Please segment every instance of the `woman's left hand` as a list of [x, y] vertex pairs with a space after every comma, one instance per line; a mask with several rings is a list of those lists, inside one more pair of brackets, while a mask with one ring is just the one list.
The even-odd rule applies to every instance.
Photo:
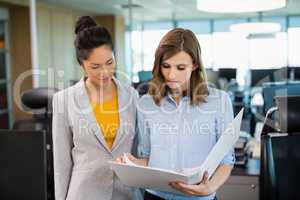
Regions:
[[215, 192], [215, 190], [208, 178], [208, 173], [209, 172], [205, 171], [202, 181], [198, 184], [194, 185], [190, 185], [180, 182], [173, 182], [169, 183], [170, 186], [175, 189], [187, 195], [193, 195], [206, 196], [211, 194]]

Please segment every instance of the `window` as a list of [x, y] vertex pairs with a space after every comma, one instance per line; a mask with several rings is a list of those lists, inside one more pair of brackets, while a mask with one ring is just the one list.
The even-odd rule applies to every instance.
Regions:
[[142, 62], [143, 56], [143, 52], [142, 48], [143, 44], [142, 37], [142, 31], [132, 31], [131, 34], [131, 38], [132, 44], [131, 49], [132, 47], [132, 57], [133, 67], [132, 71], [134, 74], [138, 72], [139, 71], [143, 70], [143, 60]]
[[291, 66], [300, 66], [300, 59], [299, 55], [300, 49], [300, 27], [296, 27], [298, 28], [289, 28], [288, 31], [288, 47], [289, 45], [288, 51], [289, 55], [288, 60], [289, 58], [289, 63], [287, 63]]
[[200, 35], [196, 35], [200, 45], [201, 51], [201, 55], [205, 68], [211, 68], [213, 67], [213, 63], [212, 40], [212, 36], [209, 34], [204, 34]]
[[[204, 66], [207, 68], [236, 68], [239, 72], [246, 72], [246, 68], [255, 69], [274, 69], [289, 65], [290, 66], [300, 66], [300, 58], [298, 55], [300, 51], [300, 16], [282, 17], [267, 17], [263, 16], [263, 18], [235, 19], [205, 20], [181, 20], [177, 21], [177, 27], [189, 29], [194, 32], [200, 44]], [[133, 75], [137, 81], [137, 72], [144, 70], [148, 71], [152, 70], [154, 62], [155, 51], [161, 39], [173, 26], [172, 22], [168, 21], [166, 22], [146, 22], [140, 25], [139, 29], [133, 31], [131, 35], [133, 59]], [[282, 31], [273, 35], [256, 35], [248, 38], [244, 35], [238, 33], [230, 32], [230, 25], [236, 23], [246, 22], [251, 21], [276, 22], [281, 24]], [[288, 23], [290, 27], [287, 29]]]
[[133, 65], [132, 70], [132, 78], [135, 83], [139, 80], [138, 75], [138, 71], [152, 71], [153, 66], [154, 62], [156, 48], [157, 48], [161, 39], [172, 27], [172, 22], [146, 22], [148, 23], [141, 24], [140, 28], [135, 30], [131, 32], [131, 45], [132, 61]]
[[249, 39], [249, 59], [250, 63], [249, 64], [251, 69], [260, 68], [258, 69], [265, 68], [279, 68], [287, 65], [287, 34], [284, 32], [279, 32], [281, 33], [277, 33], [273, 36], [268, 37], [270, 38], [265, 38]]
[[216, 32], [214, 33], [213, 34], [213, 63], [216, 69], [217, 68], [236, 68], [243, 67], [247, 66], [248, 61], [247, 60], [248, 49], [247, 46], [247, 42], [246, 38], [242, 35], [236, 33], [228, 32]]
[[154, 59], [156, 49], [158, 46], [161, 39], [168, 31], [169, 30], [160, 29], [162, 30], [145, 30], [143, 33], [143, 47], [144, 45], [143, 52], [143, 59], [144, 61], [143, 66], [143, 70], [146, 71], [150, 71], [153, 69]]

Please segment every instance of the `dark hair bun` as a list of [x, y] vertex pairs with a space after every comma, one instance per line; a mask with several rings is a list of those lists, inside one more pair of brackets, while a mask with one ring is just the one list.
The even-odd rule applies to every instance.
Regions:
[[75, 37], [74, 45], [75, 47], [77, 60], [81, 66], [83, 60], [86, 60], [89, 56], [92, 50], [103, 45], [107, 45], [113, 51], [114, 47], [113, 46], [112, 38], [109, 32], [105, 27], [98, 25], [97, 24], [93, 18], [89, 16], [81, 16], [77, 21], [75, 27], [76, 39]]
[[75, 29], [75, 34], [77, 34], [82, 31], [89, 28], [94, 27], [98, 26], [97, 25], [96, 21], [90, 16], [82, 16], [78, 18], [76, 22]]

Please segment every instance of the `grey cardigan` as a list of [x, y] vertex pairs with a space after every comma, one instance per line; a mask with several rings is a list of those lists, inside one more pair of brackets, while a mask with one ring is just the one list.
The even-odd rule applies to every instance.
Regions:
[[54, 163], [55, 193], [56, 200], [129, 200], [133, 199], [131, 189], [123, 185], [115, 175], [109, 166], [108, 161], [114, 160], [126, 152], [131, 152], [135, 135], [136, 111], [136, 106], [138, 95], [136, 91], [131, 87], [123, 86], [114, 77], [113, 79], [117, 86], [118, 90], [118, 96], [120, 120], [120, 126], [111, 151], [107, 146], [102, 134], [101, 129], [98, 125], [91, 107], [84, 82], [84, 77], [77, 84], [55, 94], [53, 98], [53, 141]]

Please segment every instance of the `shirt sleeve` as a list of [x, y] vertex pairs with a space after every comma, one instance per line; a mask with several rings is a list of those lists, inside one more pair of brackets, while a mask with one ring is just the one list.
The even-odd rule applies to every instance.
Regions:
[[134, 116], [135, 122], [135, 134], [132, 147], [131, 153], [136, 157], [138, 157], [138, 142], [137, 125], [137, 106], [139, 98], [139, 95], [137, 91], [133, 88], [132, 88], [133, 104], [134, 109], [135, 109], [134, 113], [135, 117]]
[[143, 158], [149, 158], [150, 154], [151, 145], [150, 144], [150, 130], [148, 125], [145, 119], [144, 114], [140, 109], [138, 109], [137, 114], [137, 125], [138, 143], [138, 157]]
[[[231, 100], [228, 94], [224, 92], [224, 95], [222, 95], [221, 108], [221, 131], [219, 131], [219, 136], [223, 133], [230, 123], [232, 122], [233, 118], [233, 108]], [[220, 165], [226, 164], [229, 165], [234, 165], [236, 158], [235, 160], [235, 155], [234, 148], [231, 148], [229, 152], [225, 155], [224, 159], [221, 161]]]

